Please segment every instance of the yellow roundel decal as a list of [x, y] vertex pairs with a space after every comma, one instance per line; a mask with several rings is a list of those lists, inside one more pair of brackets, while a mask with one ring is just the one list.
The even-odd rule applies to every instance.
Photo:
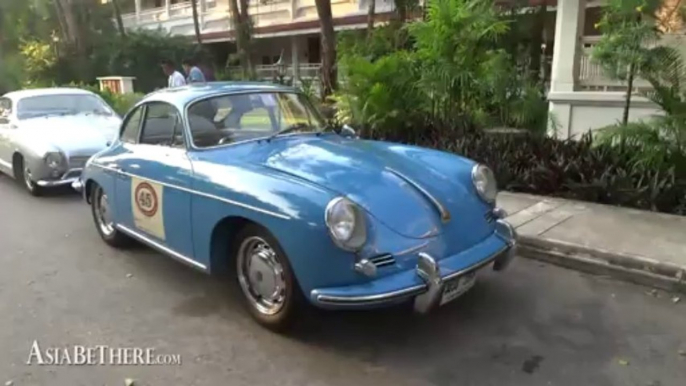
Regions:
[[159, 184], [132, 177], [131, 184], [131, 200], [134, 224], [137, 229], [156, 237], [161, 240], [165, 239], [165, 231], [163, 214], [164, 210], [164, 187]]

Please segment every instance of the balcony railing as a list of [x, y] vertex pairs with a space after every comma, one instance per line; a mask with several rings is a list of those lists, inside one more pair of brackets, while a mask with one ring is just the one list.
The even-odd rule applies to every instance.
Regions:
[[[277, 79], [283, 76], [284, 78], [289, 79], [294, 77], [293, 65], [280, 65], [274, 64], [272, 65], [259, 65], [255, 66], [256, 75], [258, 79], [269, 81]], [[298, 72], [299, 78], [308, 80], [315, 79], [319, 79], [321, 68], [321, 64], [317, 63], [303, 63], [298, 66]], [[240, 78], [242, 74], [242, 67], [238, 66], [233, 66], [228, 68], [229, 74], [232, 78]]]
[[[596, 62], [592, 59], [592, 52], [594, 47], [602, 36], [587, 36], [582, 38], [582, 51], [580, 57], [578, 81], [578, 85], [580, 89], [588, 91], [623, 91], [627, 89], [626, 83], [618, 80], [613, 79], [607, 75], [601, 65]], [[637, 78], [634, 82], [633, 88], [635, 92], [650, 89], [651, 84], [643, 79]]]

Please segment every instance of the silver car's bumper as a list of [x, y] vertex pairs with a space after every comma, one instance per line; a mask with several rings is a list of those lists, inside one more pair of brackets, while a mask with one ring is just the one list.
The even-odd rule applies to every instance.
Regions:
[[74, 177], [76, 178], [72, 178], [57, 180], [43, 180], [35, 181], [36, 185], [47, 188], [54, 187], [69, 185], [78, 180], [78, 177]]
[[83, 192], [83, 183], [79, 177], [71, 183], [71, 187], [78, 192], [81, 193]]
[[51, 179], [45, 178], [36, 180], [35, 183], [38, 186], [48, 188], [70, 185], [79, 180], [83, 169], [78, 168], [76, 169], [71, 169], [64, 173], [57, 179]]

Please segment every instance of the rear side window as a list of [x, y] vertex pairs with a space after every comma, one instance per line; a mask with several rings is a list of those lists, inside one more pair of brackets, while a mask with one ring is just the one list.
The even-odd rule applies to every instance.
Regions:
[[134, 111], [130, 114], [124, 126], [121, 136], [121, 141], [128, 143], [137, 143], [139, 135], [143, 112], [143, 106], [140, 106]]
[[154, 145], [174, 147], [184, 147], [185, 145], [183, 134], [183, 128], [179, 113], [174, 106], [164, 103], [152, 103], [147, 106], [140, 143]]

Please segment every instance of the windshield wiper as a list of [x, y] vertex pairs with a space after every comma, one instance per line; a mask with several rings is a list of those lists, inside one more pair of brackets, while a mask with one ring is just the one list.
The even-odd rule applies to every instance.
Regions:
[[302, 122], [298, 123], [296, 123], [288, 126], [274, 133], [267, 138], [268, 141], [276, 137], [277, 136], [310, 127], [310, 125], [306, 123]]

